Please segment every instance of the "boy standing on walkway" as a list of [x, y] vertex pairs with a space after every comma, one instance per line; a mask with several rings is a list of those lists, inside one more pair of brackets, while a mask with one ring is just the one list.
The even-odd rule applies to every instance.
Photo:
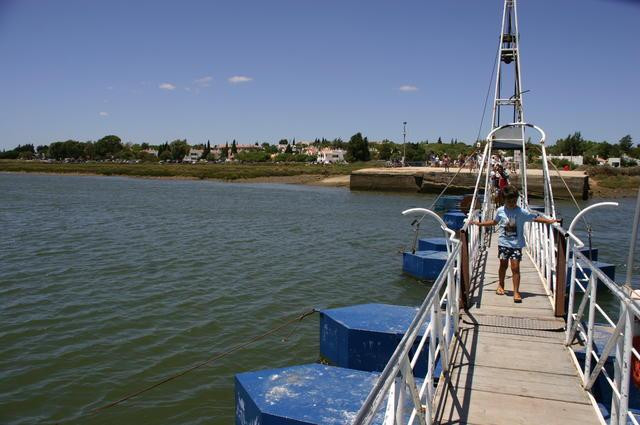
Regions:
[[545, 218], [528, 212], [517, 206], [517, 200], [519, 195], [518, 190], [511, 186], [508, 186], [503, 190], [505, 205], [497, 209], [494, 220], [484, 222], [474, 221], [469, 223], [480, 226], [491, 226], [498, 225], [498, 256], [500, 261], [499, 270], [499, 285], [496, 291], [497, 295], [504, 295], [504, 283], [507, 268], [510, 262], [512, 273], [514, 302], [518, 303], [523, 300], [519, 291], [520, 279], [520, 272], [519, 267], [522, 256], [522, 250], [525, 246], [524, 231], [524, 224], [531, 221], [548, 224], [559, 222], [560, 220]]

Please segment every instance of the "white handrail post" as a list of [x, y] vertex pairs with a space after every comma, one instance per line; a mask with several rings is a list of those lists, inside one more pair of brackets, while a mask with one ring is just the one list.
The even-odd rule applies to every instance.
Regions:
[[583, 380], [583, 384], [586, 386], [589, 377], [591, 373], [591, 360], [593, 348], [593, 339], [595, 316], [596, 301], [597, 285], [597, 281], [594, 270], [591, 270], [590, 278], [590, 290], [589, 294], [585, 294], [585, 296], [589, 296], [589, 310], [587, 336], [587, 344], [585, 348], [585, 360]]
[[621, 302], [621, 314], [624, 314], [625, 322], [623, 337], [623, 351], [621, 361], [621, 372], [620, 393], [621, 396], [619, 402], [619, 425], [627, 425], [627, 420], [630, 386], [630, 366], [632, 354], [633, 328], [633, 320], [634, 318], [631, 309], [622, 310], [625, 306]]
[[400, 383], [401, 377], [396, 377], [391, 385], [388, 393], [386, 410], [384, 420], [384, 425], [396, 425], [396, 413], [398, 401], [398, 394], [401, 387]]
[[433, 384], [436, 359], [436, 354], [435, 350], [437, 342], [436, 321], [436, 312], [435, 305], [432, 304], [431, 308], [430, 321], [429, 353], [428, 365], [427, 382], [427, 402], [430, 408], [432, 407], [431, 402], [433, 398], [434, 394]]
[[[571, 258], [572, 262], [570, 280], [570, 289], [568, 305], [567, 310], [567, 317], [566, 334], [565, 345], [570, 345], [572, 341], [569, 340], [573, 322], [573, 311], [575, 299], [575, 290], [576, 282], [575, 284], [576, 272], [576, 254], [574, 251]], [[569, 258], [569, 252], [573, 249], [572, 245], [575, 246], [569, 238], [567, 240], [567, 255]], [[566, 274], [566, 270], [562, 272]]]
[[[451, 339], [451, 335], [452, 319], [454, 318], [455, 304], [457, 300], [454, 299], [454, 292], [455, 282], [454, 267], [451, 267], [448, 273], [447, 284], [446, 291], [447, 289], [447, 305], [445, 325], [445, 329], [446, 343], [448, 344]], [[458, 266], [460, 266], [460, 262], [458, 262]]]
[[403, 374], [398, 381], [397, 389], [397, 400], [395, 416], [395, 423], [399, 425], [403, 422], [404, 416], [405, 392], [407, 387], [406, 376]]
[[[620, 393], [622, 377], [622, 364], [624, 352], [625, 336], [623, 332], [623, 337], [617, 339], [615, 354], [615, 358], [613, 359], [614, 367], [614, 376], [613, 383], [615, 390], [612, 395], [611, 405], [610, 424], [619, 424], [621, 420], [620, 411], [620, 407], [621, 399], [617, 398], [616, 391]], [[624, 305], [621, 300], [620, 305], [620, 311], [623, 312]]]
[[[454, 294], [455, 300], [454, 298], [455, 305], [453, 321], [453, 332], [456, 336], [458, 333], [460, 306], [461, 287], [462, 275], [462, 254], [461, 250], [458, 251], [457, 272], [453, 284], [455, 285], [454, 289], [455, 296]], [[471, 268], [469, 268], [469, 279], [471, 279]]]
[[[446, 373], [449, 369], [448, 364], [448, 354], [447, 356], [448, 349], [443, 331], [442, 321], [440, 317], [440, 309], [438, 308], [435, 315], [435, 326], [437, 334], [439, 341], [438, 345], [440, 353], [440, 359], [442, 367], [442, 371]], [[435, 309], [435, 303], [434, 306]]]
[[549, 245], [550, 243], [550, 284], [551, 290], [553, 290], [555, 295], [556, 291], [554, 278], [557, 270], [557, 266], [556, 239], [554, 231], [552, 225], [548, 225], [550, 240]]

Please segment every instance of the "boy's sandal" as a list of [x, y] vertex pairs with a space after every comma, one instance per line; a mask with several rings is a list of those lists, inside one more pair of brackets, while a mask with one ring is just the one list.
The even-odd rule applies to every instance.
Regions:
[[503, 287], [499, 286], [498, 287], [496, 290], [496, 294], [499, 295], [505, 295], [505, 292]]
[[521, 295], [517, 294], [514, 294], [514, 303], [521, 303], [522, 301]]

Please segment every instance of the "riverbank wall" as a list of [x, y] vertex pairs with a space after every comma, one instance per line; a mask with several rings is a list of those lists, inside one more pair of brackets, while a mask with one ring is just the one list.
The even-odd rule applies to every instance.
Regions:
[[[445, 172], [443, 168], [423, 167], [406, 167], [402, 168], [374, 168], [357, 170], [352, 172], [350, 178], [350, 190], [367, 190], [405, 192], [440, 193], [454, 175], [455, 171]], [[553, 194], [557, 198], [570, 198], [569, 190], [578, 199], [586, 199], [590, 196], [589, 177], [581, 171], [561, 171], [562, 179], [554, 172], [551, 178]], [[455, 178], [449, 187], [446, 193], [468, 193], [474, 189], [478, 174], [463, 169]], [[542, 170], [528, 170], [527, 175], [528, 194], [532, 197], [542, 198], [544, 193], [543, 178]], [[518, 187], [519, 178], [511, 178]]]

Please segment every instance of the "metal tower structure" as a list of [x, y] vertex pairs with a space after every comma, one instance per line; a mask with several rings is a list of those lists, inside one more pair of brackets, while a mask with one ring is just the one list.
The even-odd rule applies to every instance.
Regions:
[[[514, 161], [519, 154], [520, 183], [525, 200], [527, 199], [526, 182], [526, 156], [525, 125], [516, 125], [525, 122], [522, 95], [526, 90], [522, 91], [519, 40], [520, 35], [518, 27], [517, 0], [505, 0], [504, 5], [500, 38], [497, 55], [497, 67], [495, 83], [495, 91], [492, 116], [492, 130], [501, 128], [493, 134], [492, 148], [514, 150]], [[510, 124], [516, 124], [502, 128], [501, 127]]]
[[495, 91], [492, 121], [492, 128], [496, 128], [503, 124], [511, 123], [524, 122], [524, 114], [523, 109], [519, 44], [519, 36], [516, 0], [505, 0], [502, 21], [502, 28], [498, 51], [498, 62], [495, 85]]

